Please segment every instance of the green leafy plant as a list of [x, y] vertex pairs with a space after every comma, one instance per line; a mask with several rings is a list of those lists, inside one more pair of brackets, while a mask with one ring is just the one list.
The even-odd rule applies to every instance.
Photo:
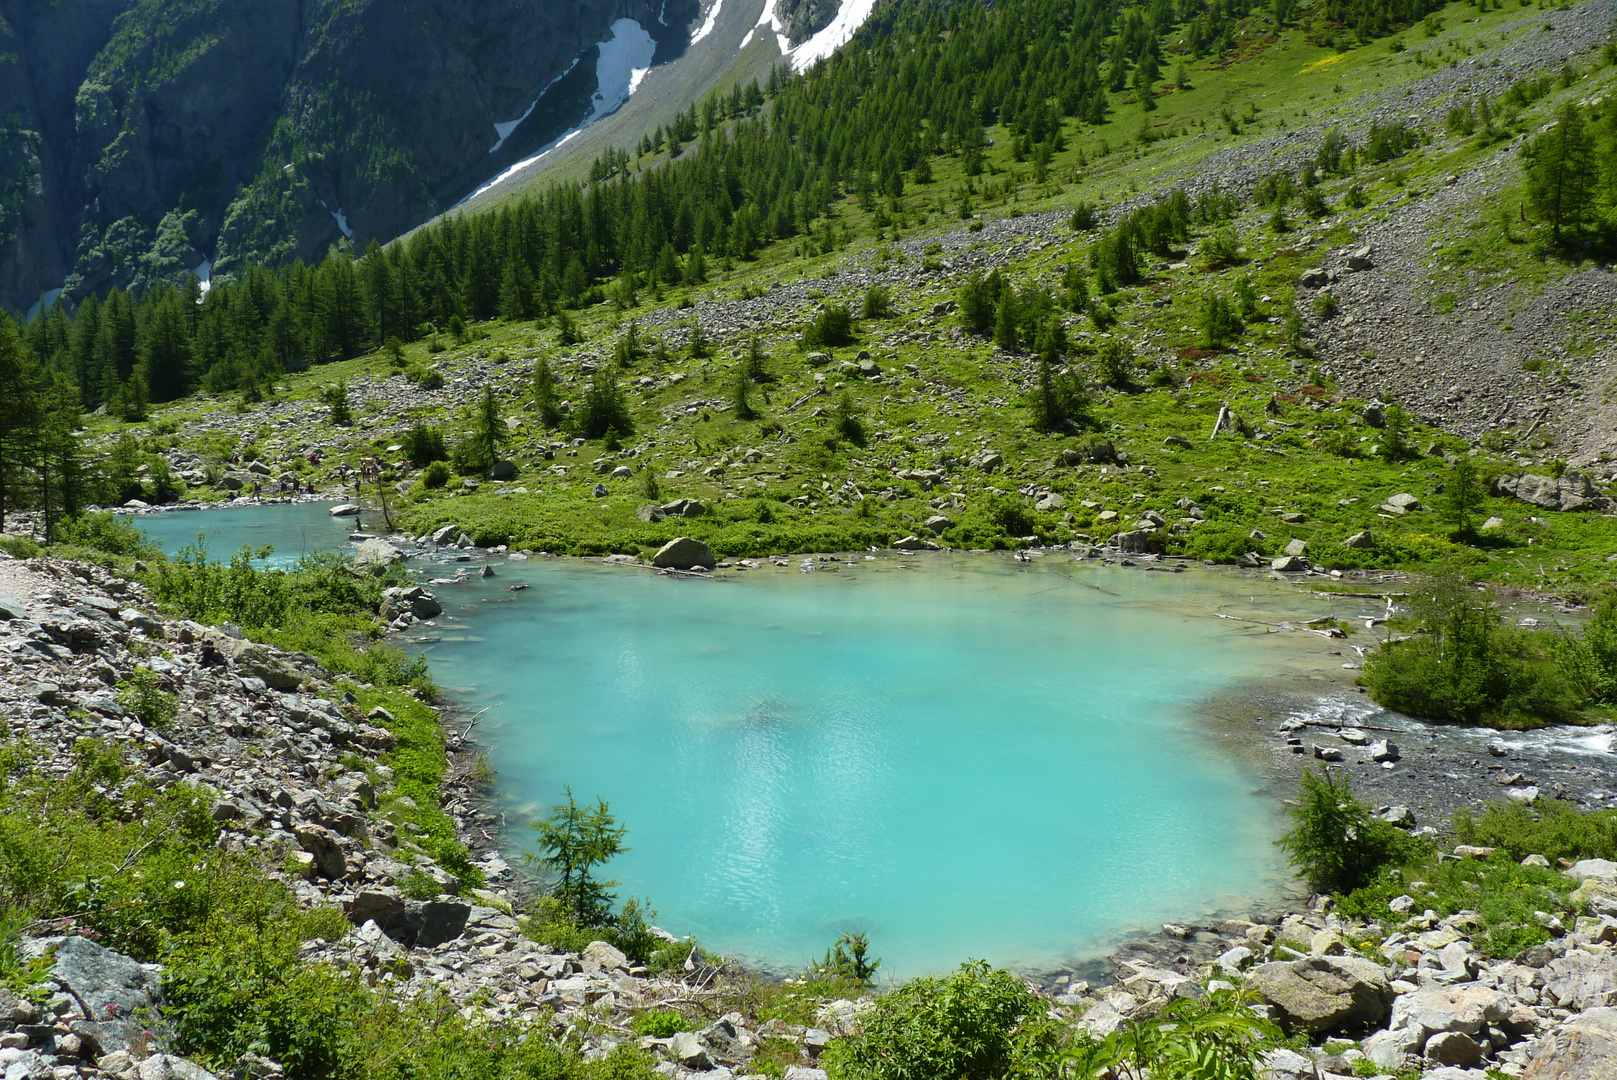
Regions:
[[1325, 769], [1302, 773], [1297, 803], [1289, 812], [1294, 824], [1276, 843], [1305, 882], [1315, 891], [1350, 891], [1365, 883], [1383, 867], [1410, 857], [1416, 850], [1415, 842], [1397, 827], [1376, 818], [1370, 809], [1356, 797], [1345, 774]]
[[605, 801], [598, 798], [592, 807], [578, 807], [570, 787], [564, 789], [565, 805], [558, 804], [550, 815], [531, 824], [540, 853], [524, 855], [529, 863], [558, 875], [552, 893], [571, 916], [583, 925], [598, 925], [609, 916], [614, 896], [609, 890], [617, 882], [597, 880], [594, 876], [595, 869], [628, 849], [623, 840], [627, 830], [618, 824]]
[[838, 1080], [999, 1080], [1012, 1065], [1018, 1031], [1026, 1019], [1042, 1012], [1042, 1006], [1021, 980], [1005, 971], [992, 969], [985, 961], [971, 961], [944, 978], [918, 978], [877, 999], [858, 1034], [833, 1041], [825, 1056], [830, 1075]]
[[139, 667], [132, 672], [126, 681], [120, 683], [119, 703], [146, 726], [159, 730], [166, 730], [175, 719], [178, 709], [177, 696], [162, 689], [162, 679], [147, 667]]

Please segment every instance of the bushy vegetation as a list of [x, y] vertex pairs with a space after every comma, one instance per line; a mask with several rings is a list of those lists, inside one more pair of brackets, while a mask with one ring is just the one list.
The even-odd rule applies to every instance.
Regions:
[[1010, 1072], [1017, 1059], [1016, 1046], [1025, 1021], [1038, 1017], [1042, 1007], [1019, 978], [975, 960], [942, 978], [918, 978], [879, 998], [859, 1034], [834, 1042], [827, 1054], [827, 1069], [838, 1080], [929, 1080], [938, 1076], [963, 1080], [997, 1080]]
[[1418, 845], [1404, 831], [1375, 817], [1371, 809], [1356, 798], [1345, 775], [1335, 770], [1302, 773], [1297, 803], [1289, 812], [1295, 824], [1277, 843], [1308, 886], [1317, 891], [1347, 892], [1359, 887], [1385, 866], [1408, 859], [1417, 853]]
[[1366, 658], [1362, 681], [1379, 704], [1415, 715], [1502, 727], [1529, 727], [1572, 719], [1587, 705], [1609, 703], [1617, 679], [1617, 598], [1603, 599], [1585, 632], [1523, 629], [1507, 625], [1486, 593], [1458, 574], [1447, 574], [1424, 579], [1409, 595], [1416, 635], [1386, 643]]
[[382, 573], [357, 574], [350, 559], [338, 552], [311, 552], [287, 570], [254, 566], [254, 561], [268, 556], [270, 549], [239, 549], [226, 564], [210, 558], [199, 536], [198, 545], [182, 548], [173, 558], [156, 561], [145, 579], [155, 600], [181, 616], [205, 622], [232, 622], [254, 639], [316, 656], [327, 668], [380, 686], [413, 688], [429, 699], [437, 696], [424, 660], [380, 642], [382, 626], [375, 614], [392, 579]]

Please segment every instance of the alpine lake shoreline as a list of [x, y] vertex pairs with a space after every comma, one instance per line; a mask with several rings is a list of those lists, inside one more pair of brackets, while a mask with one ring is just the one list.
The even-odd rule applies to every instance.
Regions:
[[[711, 570], [660, 568], [631, 555], [582, 556], [479, 547], [452, 526], [421, 537], [365, 528], [363, 517], [380, 515], [375, 505], [326, 492], [136, 509], [138, 516], [301, 502], [355, 507], [350, 544], [378, 541], [396, 550], [401, 561], [459, 568], [455, 584], [510, 559], [568, 561], [707, 580], [807, 570], [856, 571], [872, 558], [885, 562], [933, 557], [1030, 563], [1063, 559], [1140, 573], [1202, 574], [1215, 581], [1247, 581], [1274, 592], [1329, 600], [1358, 609], [1273, 621], [1189, 607], [1191, 615], [1229, 620], [1246, 634], [1263, 636], [1275, 652], [1275, 673], [1223, 689], [1188, 708], [1205, 728], [1187, 733], [1213, 753], [1228, 754], [1259, 781], [1252, 793], [1282, 810], [1293, 805], [1299, 775], [1310, 767], [1328, 766], [1345, 770], [1360, 795], [1387, 820], [1422, 835], [1447, 835], [1457, 809], [1475, 810], [1490, 801], [1534, 802], [1541, 792], [1592, 807], [1617, 806], [1617, 775], [1606, 776], [1583, 748], [1565, 745], [1555, 735], [1613, 735], [1606, 753], [1617, 753], [1617, 725], [1561, 726], [1518, 732], [1423, 721], [1382, 710], [1356, 682], [1364, 652], [1335, 627], [1381, 624], [1373, 603], [1400, 596], [1411, 575], [1400, 571], [1287, 569], [1207, 562], [1081, 543], [1007, 551], [911, 549], [776, 554], [750, 559], [718, 558]], [[1207, 908], [1159, 926], [1118, 929], [1109, 943], [1019, 975], [1048, 990], [1059, 990], [1065, 980], [1104, 985], [1122, 980], [1129, 962], [1208, 963], [1228, 948], [1228, 941], [1199, 929], [1233, 921], [1273, 922], [1308, 909], [1309, 893], [1295, 883], [1238, 911]], [[482, 826], [462, 838], [477, 858], [512, 855], [511, 807], [498, 800], [491, 772], [473, 800], [480, 826], [497, 822], [494, 838]], [[453, 771], [467, 773], [492, 748], [475, 739], [477, 718], [445, 690], [434, 707], [441, 717]], [[1551, 596], [1509, 589], [1513, 614], [1554, 618], [1578, 609]], [[407, 601], [396, 603], [387, 634], [397, 643], [419, 642], [435, 616], [418, 618]], [[518, 894], [528, 902], [543, 892], [541, 884], [518, 874]], [[794, 970], [753, 963], [750, 967], [772, 978], [790, 977]], [[1335, 592], [1313, 591], [1313, 584], [1333, 585]], [[428, 608], [442, 610], [428, 590]]]
[[[411, 868], [389, 858], [401, 834], [376, 809], [390, 805], [382, 757], [394, 744], [387, 709], [370, 708], [307, 657], [244, 641], [229, 630], [162, 617], [143, 587], [96, 565], [44, 557], [0, 560], [0, 592], [6, 593], [0, 657], [13, 737], [35, 739], [58, 769], [83, 735], [114, 739], [139, 752], [135, 766], [159, 788], [204, 777], [220, 798], [211, 814], [226, 830], [221, 842], [293, 855], [283, 872], [303, 906], [339, 905], [355, 929], [340, 941], [307, 941], [301, 960], [352, 965], [408, 998], [432, 987], [490, 1020], [547, 1022], [589, 1059], [636, 1040], [627, 1021], [651, 1004], [672, 1002], [701, 1016], [732, 1003], [725, 986], [756, 976], [710, 957], [675, 975], [654, 976], [602, 942], [574, 955], [552, 952], [526, 938], [520, 910], [535, 886], [501, 857], [502, 810], [475, 779], [479, 751], [471, 719], [449, 702], [437, 705], [446, 761], [442, 806], [491, 887], [460, 896], [461, 884], [418, 853]], [[1417, 1061], [1493, 1062], [1517, 1076], [1534, 1055], [1576, 1063], [1584, 1039], [1578, 1009], [1604, 1024], [1601, 972], [1617, 929], [1617, 902], [1593, 892], [1609, 909], [1518, 960], [1481, 965], [1469, 949], [1466, 920], [1429, 917], [1427, 930], [1382, 940], [1387, 973], [1347, 949], [1366, 929], [1299, 891], [1258, 912], [1212, 913], [1123, 937], [1108, 953], [1029, 975], [1057, 1014], [1100, 1034], [1225, 974], [1249, 969], [1273, 1019], [1314, 1036], [1392, 1026], [1355, 1049], [1324, 1041], [1316, 1052], [1273, 1051], [1266, 1072], [1277, 1080], [1353, 1074], [1360, 1058], [1391, 1066]], [[1423, 820], [1439, 823], [1460, 778], [1481, 794], [1486, 770], [1461, 773], [1467, 749], [1430, 733], [1419, 768], [1386, 770], [1357, 756], [1363, 724], [1339, 639], [1252, 623], [1241, 632], [1264, 633], [1282, 647], [1279, 674], [1204, 703], [1209, 742], [1264, 768], [1264, 797], [1280, 798], [1303, 764], [1337, 748], [1356, 781], [1375, 775]], [[68, 932], [22, 941], [22, 953], [49, 961], [50, 1014], [16, 995], [0, 994], [1, 1064], [20, 1075], [149, 1077], [279, 1077], [280, 1064], [250, 1055], [215, 1073], [180, 1058], [124, 1021], [95, 1019], [102, 999], [121, 1001], [131, 1016], [162, 1001], [158, 972]], [[668, 1077], [764, 1076], [746, 1067], [765, 1038], [791, 1044], [790, 1080], [823, 1080], [817, 1058], [830, 1040], [856, 1031], [869, 996], [823, 1003], [811, 1025], [755, 1020], [731, 1008], [699, 1031], [637, 1039]], [[174, 681], [183, 711], [164, 733], [141, 728], [106, 690], [144, 662]], [[435, 900], [409, 900], [398, 887], [404, 875], [423, 871], [446, 887]], [[450, 548], [431, 553], [469, 572], [511, 553]], [[1173, 564], [1118, 554], [1116, 572], [1187, 571]], [[281, 754], [243, 754], [243, 746], [272, 735]], [[1445, 1064], [1431, 1076], [1465, 1080], [1482, 1072]], [[368, 759], [359, 776], [336, 760], [342, 752]], [[1566, 774], [1569, 794], [1588, 791], [1582, 772]], [[395, 618], [395, 640], [416, 619]], [[161, 642], [163, 665], [146, 659]], [[828, 569], [838, 556], [816, 553]]]

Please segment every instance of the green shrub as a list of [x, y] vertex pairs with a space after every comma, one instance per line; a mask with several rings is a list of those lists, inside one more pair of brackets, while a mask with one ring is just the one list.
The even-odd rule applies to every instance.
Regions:
[[430, 489], [438, 489], [444, 487], [452, 477], [453, 471], [446, 461], [439, 460], [433, 462], [424, 469], [421, 475], [421, 482], [424, 487]]
[[169, 727], [177, 715], [178, 703], [176, 696], [163, 690], [161, 678], [148, 668], [140, 667], [131, 673], [126, 681], [121, 682], [118, 696], [120, 705], [133, 715], [144, 725], [161, 731]]
[[848, 981], [867, 987], [872, 981], [881, 963], [880, 958], [870, 958], [868, 934], [863, 932], [845, 931], [815, 967], [816, 974], [834, 979]]
[[58, 540], [65, 544], [82, 547], [110, 555], [145, 558], [157, 556], [158, 549], [128, 516], [105, 513], [92, 513], [65, 520], [59, 524]]
[[1012, 1065], [1016, 1035], [1025, 1019], [1042, 1014], [1043, 1006], [1020, 979], [1003, 970], [992, 969], [985, 961], [972, 961], [945, 978], [918, 978], [877, 999], [860, 1033], [833, 1041], [824, 1058], [833, 1080], [999, 1080]]
[[433, 367], [423, 370], [417, 383], [420, 389], [427, 391], [434, 391], [442, 388], [445, 383], [442, 373]]
[[862, 317], [866, 319], [884, 319], [892, 315], [891, 293], [884, 286], [872, 284], [864, 295], [862, 310]]
[[1576, 860], [1592, 858], [1617, 860], [1617, 810], [1583, 812], [1572, 804], [1558, 800], [1545, 800], [1533, 808], [1518, 804], [1488, 803], [1479, 818], [1463, 808], [1455, 813], [1455, 835], [1463, 844], [1497, 847], [1516, 862], [1532, 854], [1538, 854], [1553, 862], [1560, 859]]
[[414, 465], [419, 468], [436, 462], [447, 461], [448, 455], [440, 429], [418, 421], [402, 439], [404, 455]]
[[1295, 824], [1277, 843], [1304, 881], [1315, 891], [1347, 892], [1359, 887], [1386, 866], [1406, 861], [1420, 850], [1418, 842], [1394, 826], [1375, 818], [1370, 808], [1357, 799], [1346, 776], [1332, 769], [1302, 773], [1297, 806], [1288, 811]]
[[1238, 562], [1242, 556], [1250, 552], [1264, 554], [1268, 551], [1268, 543], [1249, 536], [1250, 531], [1244, 526], [1206, 522], [1193, 529], [1186, 541], [1184, 553], [1189, 557], [1211, 562], [1228, 564]]
[[37, 557], [43, 552], [43, 548], [30, 537], [17, 535], [0, 536], [0, 550], [18, 559], [28, 559]]
[[1243, 329], [1241, 320], [1234, 307], [1221, 296], [1214, 294], [1204, 296], [1198, 324], [1203, 346], [1210, 348], [1221, 348], [1240, 335]]
[[803, 331], [801, 339], [803, 346], [810, 349], [847, 346], [854, 343], [852, 314], [847, 307], [839, 305], [829, 305], [820, 312], [809, 326]]
[[1506, 727], [1531, 727], [1572, 718], [1578, 709], [1577, 695], [1551, 656], [1558, 639], [1553, 634], [1524, 632], [1503, 626], [1492, 603], [1464, 579], [1454, 574], [1428, 578], [1411, 592], [1410, 605], [1423, 633], [1403, 640], [1386, 643], [1366, 658], [1362, 680], [1378, 704], [1417, 716]]
[[1214, 269], [1236, 265], [1240, 260], [1240, 242], [1233, 229], [1221, 228], [1203, 240], [1200, 253], [1209, 269]]
[[1339, 910], [1352, 917], [1380, 920], [1394, 926], [1403, 918], [1389, 909], [1389, 902], [1402, 894], [1417, 900], [1417, 910], [1430, 909], [1443, 916], [1474, 910], [1482, 917], [1482, 933], [1473, 936], [1485, 956], [1505, 958], [1549, 939], [1551, 932], [1539, 922], [1536, 912], [1563, 910], [1573, 882], [1552, 868], [1523, 867], [1509, 855], [1497, 854], [1486, 860], [1463, 859], [1440, 862], [1430, 857], [1398, 867], [1389, 867], [1340, 900]]
[[679, 1032], [692, 1030], [692, 1025], [687, 1019], [675, 1010], [664, 1008], [657, 1008], [635, 1015], [630, 1022], [630, 1028], [635, 1034], [643, 1037], [668, 1038]]

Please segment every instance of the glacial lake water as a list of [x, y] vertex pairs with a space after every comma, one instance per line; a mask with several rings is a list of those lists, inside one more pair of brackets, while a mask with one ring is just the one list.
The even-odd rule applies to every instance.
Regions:
[[[405, 640], [430, 658], [437, 679], [465, 715], [484, 710], [473, 737], [489, 749], [514, 855], [528, 840], [523, 826], [570, 786], [581, 802], [604, 797], [627, 828], [630, 850], [610, 865], [621, 897], [649, 898], [663, 926], [763, 966], [792, 969], [820, 953], [845, 929], [865, 930], [891, 976], [943, 971], [970, 957], [1036, 969], [1092, 955], [1125, 932], [1271, 897], [1287, 881], [1272, 843], [1282, 826], [1275, 802], [1202, 718], [1207, 700], [1269, 670], [1275, 638], [1209, 613], [1247, 603], [1252, 586], [1226, 575], [1109, 569], [1054, 555], [1025, 566], [1000, 556], [886, 556], [873, 561], [760, 568], [727, 579], [689, 580], [576, 559], [494, 563], [498, 576], [436, 587], [445, 615]], [[324, 507], [294, 505], [139, 518], [167, 548], [195, 535], [165, 519], [206, 520], [216, 553], [286, 534], [312, 544], [349, 528], [323, 528]], [[423, 578], [453, 572], [428, 565]]]

